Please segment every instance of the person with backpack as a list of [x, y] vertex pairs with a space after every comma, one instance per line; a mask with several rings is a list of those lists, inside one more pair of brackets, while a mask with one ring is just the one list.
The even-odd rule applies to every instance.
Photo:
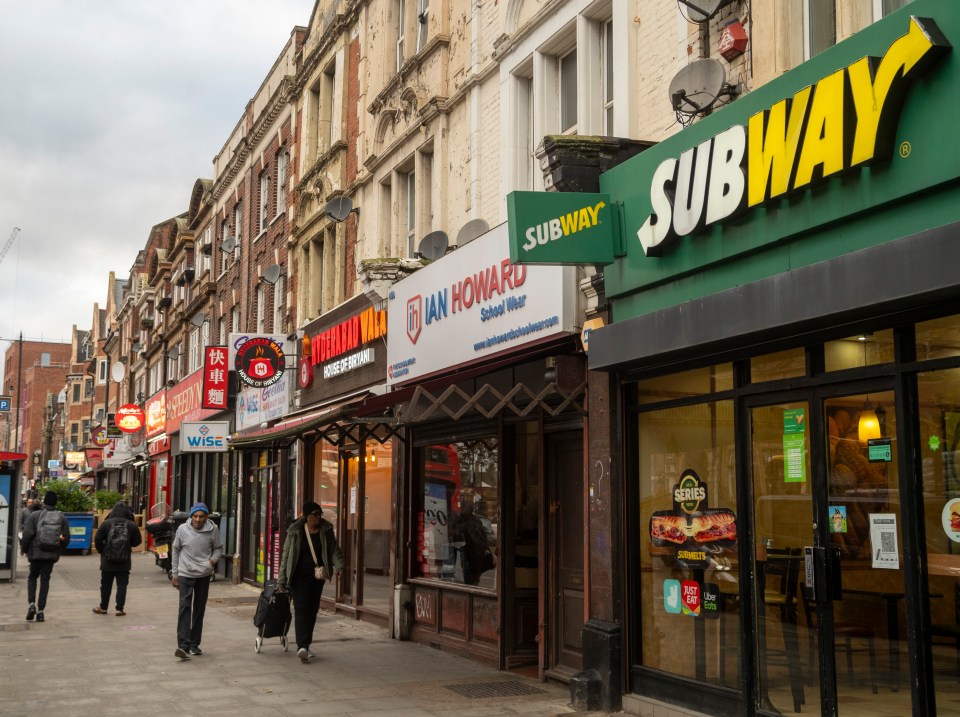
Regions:
[[172, 585], [179, 590], [179, 605], [177, 629], [177, 648], [174, 655], [183, 660], [203, 654], [200, 646], [205, 608], [208, 598], [210, 581], [218, 562], [223, 554], [224, 548], [218, 526], [208, 519], [209, 511], [205, 503], [195, 503], [190, 509], [188, 522], [178, 527], [172, 545]]
[[133, 548], [141, 544], [142, 538], [139, 529], [129, 515], [130, 511], [126, 503], [120, 500], [114, 507], [98, 529], [94, 539], [95, 546], [100, 555], [101, 585], [100, 589], [101, 597], [99, 606], [92, 609], [95, 614], [107, 614], [114, 580], [117, 586], [116, 599], [116, 616], [124, 616], [126, 594], [132, 563], [131, 556]]
[[[54, 565], [59, 559], [62, 547], [69, 543], [70, 532], [68, 522], [64, 514], [56, 509], [58, 494], [49, 490], [44, 496], [42, 509], [28, 515], [25, 521], [21, 543], [21, 551], [26, 554], [30, 565], [27, 588], [29, 604], [26, 621], [45, 622], [44, 610], [46, 605], [50, 579]], [[38, 577], [40, 581], [40, 590], [38, 601], [36, 592]]]

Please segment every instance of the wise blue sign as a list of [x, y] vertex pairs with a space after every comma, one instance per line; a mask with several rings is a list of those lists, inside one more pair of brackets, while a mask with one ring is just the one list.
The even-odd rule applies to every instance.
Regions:
[[181, 423], [180, 448], [181, 452], [225, 452], [228, 448], [226, 438], [229, 432], [229, 421], [205, 421], [203, 422], [185, 422]]

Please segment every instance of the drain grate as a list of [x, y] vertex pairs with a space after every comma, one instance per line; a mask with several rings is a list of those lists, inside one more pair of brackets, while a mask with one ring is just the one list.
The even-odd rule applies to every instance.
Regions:
[[518, 681], [498, 681], [485, 683], [465, 683], [445, 686], [449, 689], [463, 696], [471, 698], [484, 698], [501, 697], [524, 696], [538, 694], [544, 694], [543, 690]]

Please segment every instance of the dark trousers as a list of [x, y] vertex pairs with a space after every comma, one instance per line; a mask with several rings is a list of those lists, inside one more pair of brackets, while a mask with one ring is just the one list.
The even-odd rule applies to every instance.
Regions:
[[177, 628], [177, 635], [178, 647], [186, 650], [199, 647], [201, 642], [204, 614], [209, 592], [210, 576], [199, 578], [179, 577], [179, 608]]
[[[32, 604], [36, 603], [38, 611], [43, 611], [45, 607], [49, 588], [50, 579], [55, 561], [38, 559], [30, 561], [28, 581], [28, 602]], [[40, 584], [39, 601], [36, 600], [37, 577], [40, 577]]]
[[297, 648], [308, 648], [312, 645], [313, 634], [320, 605], [324, 582], [307, 577], [297, 577], [292, 582], [289, 588], [294, 603], [295, 617], [294, 619]]
[[100, 590], [101, 594], [100, 607], [105, 610], [109, 607], [110, 598], [114, 580], [115, 578], [117, 587], [116, 598], [116, 609], [120, 611], [124, 610], [126, 594], [130, 572], [128, 571], [115, 572], [111, 571], [101, 571], [101, 583]]

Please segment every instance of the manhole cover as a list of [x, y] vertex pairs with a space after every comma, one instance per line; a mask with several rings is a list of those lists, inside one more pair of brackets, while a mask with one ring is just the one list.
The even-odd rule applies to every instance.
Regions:
[[518, 681], [498, 681], [486, 683], [470, 683], [447, 685], [447, 688], [463, 696], [471, 698], [483, 698], [500, 697], [523, 696], [537, 694], [544, 694], [543, 690]]
[[209, 602], [213, 604], [231, 606], [256, 605], [258, 601], [258, 596], [243, 596], [239, 597], [211, 598]]

